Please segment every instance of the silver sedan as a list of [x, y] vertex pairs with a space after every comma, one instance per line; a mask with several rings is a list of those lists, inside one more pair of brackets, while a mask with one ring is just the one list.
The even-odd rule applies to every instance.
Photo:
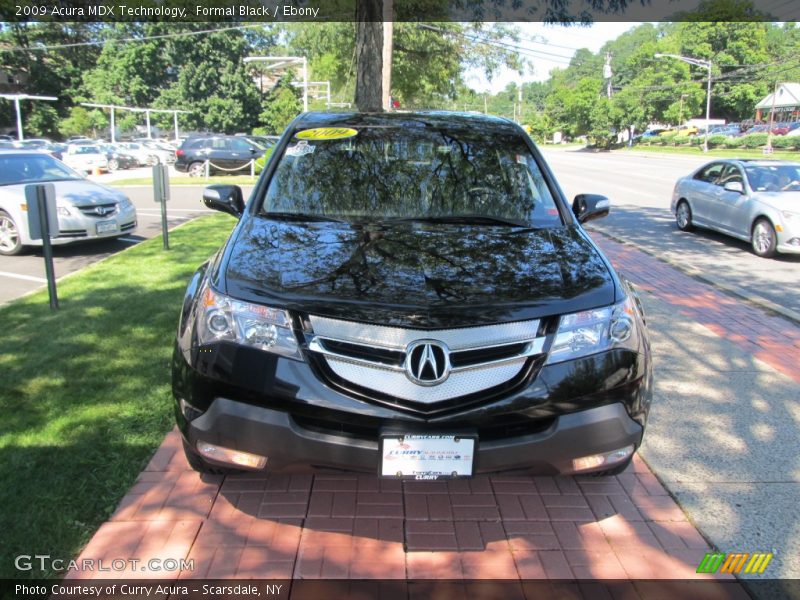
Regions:
[[41, 240], [33, 240], [29, 234], [25, 189], [28, 184], [54, 183], [59, 230], [52, 240], [52, 244], [64, 244], [81, 240], [115, 237], [133, 232], [137, 224], [137, 215], [134, 207], [125, 194], [102, 185], [90, 181], [49, 155], [37, 152], [0, 150], [0, 255], [14, 255], [22, 251], [26, 246], [41, 245]]
[[679, 229], [689, 231], [695, 227], [708, 228], [748, 242], [758, 256], [771, 257], [778, 253], [800, 254], [800, 163], [770, 160], [718, 160], [707, 164], [686, 177], [679, 179], [673, 191], [671, 207]]

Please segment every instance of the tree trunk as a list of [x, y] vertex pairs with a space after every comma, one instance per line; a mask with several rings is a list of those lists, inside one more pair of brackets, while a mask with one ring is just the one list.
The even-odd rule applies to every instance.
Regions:
[[382, 60], [383, 38], [382, 7], [382, 0], [357, 0], [357, 22], [356, 47], [357, 73], [355, 95], [355, 103], [358, 110], [362, 112], [382, 112]]
[[392, 110], [391, 86], [392, 66], [393, 38], [393, 0], [383, 0], [383, 36], [382, 59], [382, 106], [383, 110], [388, 111]]

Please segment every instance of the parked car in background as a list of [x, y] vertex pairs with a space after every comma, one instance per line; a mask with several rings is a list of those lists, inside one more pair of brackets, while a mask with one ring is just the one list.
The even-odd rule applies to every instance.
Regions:
[[690, 232], [695, 226], [714, 230], [751, 243], [754, 252], [761, 257], [773, 257], [777, 252], [800, 254], [800, 163], [784, 161], [750, 160], [718, 160], [707, 164], [677, 182], [673, 192], [671, 207], [679, 229]]
[[151, 156], [156, 158], [161, 164], [171, 164], [175, 162], [176, 158], [175, 151], [177, 149], [164, 142], [150, 140], [151, 141], [140, 142], [147, 150]]
[[266, 150], [262, 147], [241, 136], [214, 136], [191, 138], [187, 139], [176, 152], [176, 161], [174, 165], [177, 171], [186, 172], [191, 176], [198, 177], [205, 174], [205, 161], [209, 161], [209, 170], [213, 173], [226, 173], [249, 174], [247, 168], [251, 162], [263, 156]]
[[78, 144], [70, 144], [67, 149], [62, 158], [63, 162], [73, 169], [87, 173], [91, 173], [97, 169], [104, 171], [108, 171], [108, 159], [105, 151], [100, 145]]
[[249, 140], [266, 149], [272, 148], [276, 145], [280, 138], [280, 136], [252, 135], [246, 135], [242, 136]]
[[139, 162], [136, 157], [128, 153], [122, 145], [118, 144], [105, 144], [103, 146], [108, 162], [108, 170], [113, 172], [118, 170], [134, 168], [139, 166]]
[[617, 273], [580, 224], [608, 214], [608, 198], [581, 193], [570, 206], [537, 148], [517, 123], [480, 114], [430, 113], [340, 114], [306, 112], [292, 123], [273, 153], [274, 169], [245, 206], [239, 186], [211, 185], [203, 194], [205, 205], [241, 219], [225, 247], [195, 273], [182, 304], [172, 366], [176, 417], [189, 463], [199, 471], [229, 468], [269, 471], [311, 465], [372, 473], [386, 478], [431, 480], [513, 470], [552, 475], [559, 473], [615, 474], [625, 469], [642, 440], [653, 390], [650, 348], [640, 303], [632, 287]]
[[77, 172], [45, 153], [21, 150], [0, 150], [0, 255], [14, 255], [20, 253], [27, 246], [41, 246], [41, 240], [32, 240], [29, 235], [25, 189], [28, 184], [41, 183], [53, 183], [55, 188], [59, 229], [51, 243], [58, 245], [84, 240], [101, 239], [132, 233], [137, 226], [137, 215], [134, 207], [125, 194], [102, 185], [87, 180]]
[[784, 122], [780, 122], [773, 125], [773, 135], [786, 135], [792, 131], [800, 127], [800, 123], [795, 122], [793, 123]]
[[137, 160], [139, 166], [147, 166], [155, 164], [159, 161], [157, 153], [146, 146], [142, 143], [138, 142], [121, 142], [119, 145], [120, 149], [132, 156]]

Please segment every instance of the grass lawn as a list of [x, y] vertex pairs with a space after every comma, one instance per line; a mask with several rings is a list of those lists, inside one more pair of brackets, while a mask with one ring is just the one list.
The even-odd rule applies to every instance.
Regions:
[[[715, 158], [742, 158], [765, 159], [772, 159], [800, 161], [800, 151], [775, 150], [771, 155], [764, 155], [761, 149], [735, 149], [713, 148], [706, 155], [711, 161]], [[612, 152], [641, 152], [700, 156], [704, 156], [701, 147], [648, 146], [642, 145], [638, 145], [630, 148], [626, 147], [618, 150], [612, 150]]]
[[[255, 177], [240, 175], [230, 176], [212, 176], [207, 180], [203, 177], [176, 176], [170, 177], [170, 185], [183, 185], [204, 186], [213, 184], [248, 185], [254, 185], [258, 179], [258, 175]], [[109, 185], [117, 186], [136, 185], [148, 185], [152, 186], [153, 182], [152, 177], [134, 177], [130, 178], [110, 181]]]
[[20, 554], [48, 554], [53, 558], [72, 559], [102, 522], [107, 519], [173, 424], [170, 378], [171, 349], [185, 287], [193, 271], [220, 247], [236, 221], [224, 215], [214, 215], [188, 223], [170, 234], [170, 251], [162, 251], [160, 235], [58, 282], [61, 310], [49, 310], [46, 289], [0, 308], [3, 330], [0, 369], [2, 384], [0, 388], [0, 537], [0, 579], [53, 575], [38, 571], [16, 572], [13, 558]]

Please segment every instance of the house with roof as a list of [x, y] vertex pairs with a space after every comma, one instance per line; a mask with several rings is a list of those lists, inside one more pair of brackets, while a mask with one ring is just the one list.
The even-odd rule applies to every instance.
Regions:
[[764, 122], [770, 120], [770, 113], [774, 108], [774, 122], [791, 122], [800, 121], [800, 83], [780, 83], [774, 92], [768, 95], [755, 105], [756, 111], [755, 120]]

